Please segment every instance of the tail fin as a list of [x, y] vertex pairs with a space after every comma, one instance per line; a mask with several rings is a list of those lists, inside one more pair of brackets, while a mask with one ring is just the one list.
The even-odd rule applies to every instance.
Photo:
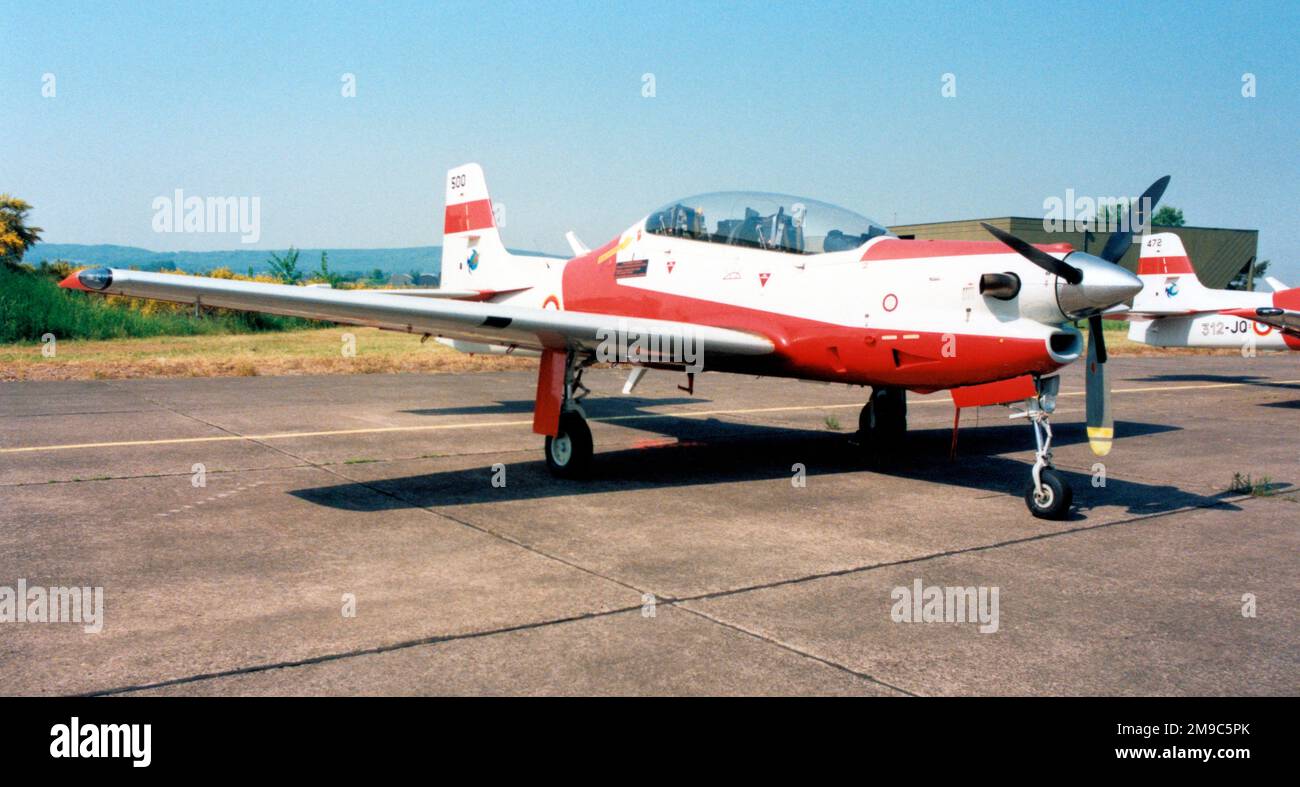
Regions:
[[509, 254], [502, 242], [498, 229], [498, 215], [490, 198], [482, 169], [477, 163], [470, 163], [452, 169], [447, 173], [443, 244], [440, 283], [441, 288], [488, 291], [503, 291], [524, 288], [532, 285], [530, 269], [532, 258]]
[[1133, 312], [1176, 312], [1190, 310], [1191, 305], [1205, 289], [1196, 275], [1179, 236], [1173, 233], [1159, 233], [1145, 237], [1142, 241], [1137, 274], [1144, 284], [1144, 288], [1136, 297], [1132, 308]]

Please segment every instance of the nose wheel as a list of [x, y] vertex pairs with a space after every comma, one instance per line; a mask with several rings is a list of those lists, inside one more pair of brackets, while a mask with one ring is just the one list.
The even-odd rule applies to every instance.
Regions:
[[1036, 398], [1026, 400], [1024, 409], [1012, 414], [1013, 418], [1022, 417], [1027, 418], [1034, 430], [1037, 449], [1030, 481], [1024, 495], [1027, 506], [1035, 517], [1052, 520], [1062, 520], [1068, 516], [1072, 505], [1072, 490], [1051, 463], [1052, 432], [1049, 417], [1054, 410], [1060, 377], [1039, 379], [1039, 394]]
[[1031, 513], [1038, 518], [1053, 520], [1062, 520], [1068, 515], [1072, 502], [1072, 489], [1064, 481], [1055, 469], [1045, 466], [1040, 472], [1037, 483], [1031, 481], [1025, 493], [1025, 501]]

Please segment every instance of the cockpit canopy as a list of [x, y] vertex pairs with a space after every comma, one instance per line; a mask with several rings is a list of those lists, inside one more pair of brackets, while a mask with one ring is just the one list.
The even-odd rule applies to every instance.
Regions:
[[855, 249], [874, 237], [891, 234], [883, 225], [845, 209], [815, 200], [787, 195], [756, 192], [718, 192], [677, 200], [652, 213], [646, 220], [645, 229], [652, 233], [707, 242], [802, 254], [815, 254]]

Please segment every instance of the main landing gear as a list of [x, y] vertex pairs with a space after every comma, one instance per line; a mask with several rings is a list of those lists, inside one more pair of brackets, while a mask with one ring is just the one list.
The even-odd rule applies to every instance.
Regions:
[[585, 419], [580, 412], [570, 411], [561, 415], [558, 435], [545, 437], [545, 453], [548, 470], [556, 477], [565, 478], [575, 478], [583, 476], [589, 468], [594, 449], [592, 436]]
[[1027, 506], [1035, 517], [1052, 520], [1062, 520], [1068, 516], [1072, 502], [1072, 490], [1051, 464], [1051, 453], [1052, 432], [1048, 416], [1054, 411], [1060, 383], [1059, 376], [1038, 379], [1039, 392], [1037, 398], [1025, 400], [1024, 408], [1013, 413], [1012, 418], [1028, 418], [1033, 428], [1037, 447], [1035, 463], [1031, 471], [1031, 480], [1024, 495]]
[[585, 363], [570, 351], [566, 358], [563, 402], [559, 419], [558, 433], [554, 436], [546, 435], [544, 449], [547, 468], [556, 477], [569, 479], [583, 477], [589, 469], [594, 451], [591, 432], [587, 424], [580, 402], [590, 391], [581, 382], [582, 369]]
[[901, 446], [907, 432], [907, 409], [905, 389], [899, 388], [878, 387], [873, 389], [870, 400], [862, 409], [859, 417], [858, 438], [864, 445], [874, 448], [889, 448]]

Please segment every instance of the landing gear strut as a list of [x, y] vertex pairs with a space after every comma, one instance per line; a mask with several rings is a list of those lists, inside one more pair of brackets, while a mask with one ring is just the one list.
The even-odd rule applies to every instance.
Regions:
[[1031, 480], [1025, 492], [1025, 501], [1030, 511], [1035, 517], [1060, 521], [1068, 516], [1072, 501], [1072, 490], [1051, 464], [1052, 454], [1051, 450], [1052, 434], [1049, 418], [1055, 407], [1060, 381], [1059, 376], [1038, 379], [1039, 392], [1037, 398], [1025, 400], [1024, 409], [1013, 413], [1012, 418], [1023, 417], [1029, 419], [1034, 432], [1037, 449], [1035, 463], [1031, 471]]
[[905, 437], [907, 425], [906, 389], [880, 387], [873, 389], [871, 397], [860, 413], [859, 420], [858, 437], [866, 445], [874, 447], [891, 447], [899, 445]]
[[582, 477], [589, 469], [594, 450], [592, 436], [580, 403], [589, 391], [581, 382], [582, 369], [588, 361], [570, 351], [566, 357], [564, 391], [557, 435], [545, 437], [544, 452], [548, 470], [556, 477], [569, 479]]

